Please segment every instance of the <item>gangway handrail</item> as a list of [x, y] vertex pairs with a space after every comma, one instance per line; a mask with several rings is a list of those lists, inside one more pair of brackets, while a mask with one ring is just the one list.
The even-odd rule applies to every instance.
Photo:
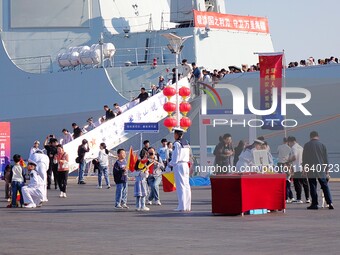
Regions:
[[[64, 150], [68, 153], [69, 157], [70, 173], [78, 168], [78, 164], [74, 161], [76, 160], [78, 147], [83, 139], [87, 139], [89, 143], [90, 152], [86, 153], [85, 158], [93, 158], [98, 156], [100, 143], [105, 142], [109, 150], [124, 142], [138, 133], [124, 131], [124, 123], [131, 122], [158, 122], [167, 116], [167, 114], [163, 108], [166, 98], [163, 93], [159, 93], [133, 107], [129, 108], [121, 114], [101, 124], [101, 125], [70, 142], [64, 145]], [[183, 78], [178, 83], [179, 87], [184, 86], [190, 86], [187, 78]], [[171, 100], [174, 101], [175, 97]]]

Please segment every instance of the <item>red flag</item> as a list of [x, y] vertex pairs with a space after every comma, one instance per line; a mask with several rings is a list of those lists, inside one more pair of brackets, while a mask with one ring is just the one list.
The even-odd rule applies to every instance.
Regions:
[[127, 165], [128, 171], [129, 169], [132, 173], [135, 169], [134, 168], [137, 161], [137, 154], [133, 152], [132, 146], [131, 145], [129, 152], [128, 160]]
[[149, 174], [153, 174], [154, 168], [154, 163], [152, 163], [149, 167]]
[[[283, 53], [278, 53], [276, 54], [268, 54], [270, 55], [262, 54], [259, 55], [260, 69], [260, 110], [266, 110], [271, 109], [273, 101], [277, 100], [278, 104], [274, 113], [262, 117], [264, 124], [261, 129], [282, 130], [284, 126], [280, 125], [284, 118], [281, 114], [281, 96], [283, 64]], [[278, 92], [277, 94], [277, 98], [273, 98], [272, 88], [277, 88]], [[272, 122], [268, 122], [268, 119], [276, 119], [279, 121]]]

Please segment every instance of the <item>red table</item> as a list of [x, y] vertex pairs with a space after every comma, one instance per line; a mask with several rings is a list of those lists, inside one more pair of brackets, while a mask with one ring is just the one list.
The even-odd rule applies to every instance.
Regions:
[[233, 215], [238, 214], [242, 214], [247, 211], [257, 209], [280, 210], [284, 210], [286, 205], [285, 201], [286, 191], [286, 174], [271, 174], [249, 173], [240, 173], [238, 174], [231, 174], [211, 176], [212, 202], [212, 213], [217, 214], [229, 214]]

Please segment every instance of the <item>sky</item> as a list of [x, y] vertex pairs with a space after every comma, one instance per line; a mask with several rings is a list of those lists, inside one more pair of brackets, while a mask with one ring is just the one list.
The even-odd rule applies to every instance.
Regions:
[[323, 59], [327, 57], [334, 56], [340, 58], [340, 0], [286, 0], [282, 1], [272, 0], [226, 0], [227, 9], [227, 13], [243, 15], [260, 16], [268, 17], [269, 23], [269, 27], [275, 51], [280, 51], [285, 50], [287, 63], [293, 61], [299, 61], [312, 56], [316, 59]]

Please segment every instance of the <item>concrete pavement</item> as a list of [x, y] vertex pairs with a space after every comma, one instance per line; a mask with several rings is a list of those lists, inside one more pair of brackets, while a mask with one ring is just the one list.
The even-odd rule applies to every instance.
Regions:
[[[176, 193], [161, 193], [162, 206], [151, 205], [149, 212], [134, 212], [133, 182], [129, 187], [128, 203], [131, 208], [127, 211], [115, 211], [113, 202], [114, 198], [115, 187], [108, 189], [96, 189], [96, 177], [87, 177], [87, 185], [77, 185], [73, 176], [69, 181], [67, 198], [59, 198], [59, 191], [51, 189], [48, 193], [49, 201], [40, 208], [31, 209], [23, 208], [5, 208], [7, 203], [2, 198], [0, 213], [1, 217], [0, 224], [1, 235], [0, 240], [0, 254], [146, 254], [303, 254], [339, 254], [340, 248], [340, 182], [334, 182], [330, 184], [334, 202], [335, 210], [322, 209], [315, 211], [306, 210], [307, 204], [289, 204], [285, 214], [280, 212], [263, 215], [229, 216], [212, 216], [211, 211], [211, 196], [210, 187], [196, 187], [192, 189], [193, 200], [191, 213], [177, 213], [170, 210], [177, 206]], [[0, 183], [0, 191], [4, 191], [4, 182]]]

